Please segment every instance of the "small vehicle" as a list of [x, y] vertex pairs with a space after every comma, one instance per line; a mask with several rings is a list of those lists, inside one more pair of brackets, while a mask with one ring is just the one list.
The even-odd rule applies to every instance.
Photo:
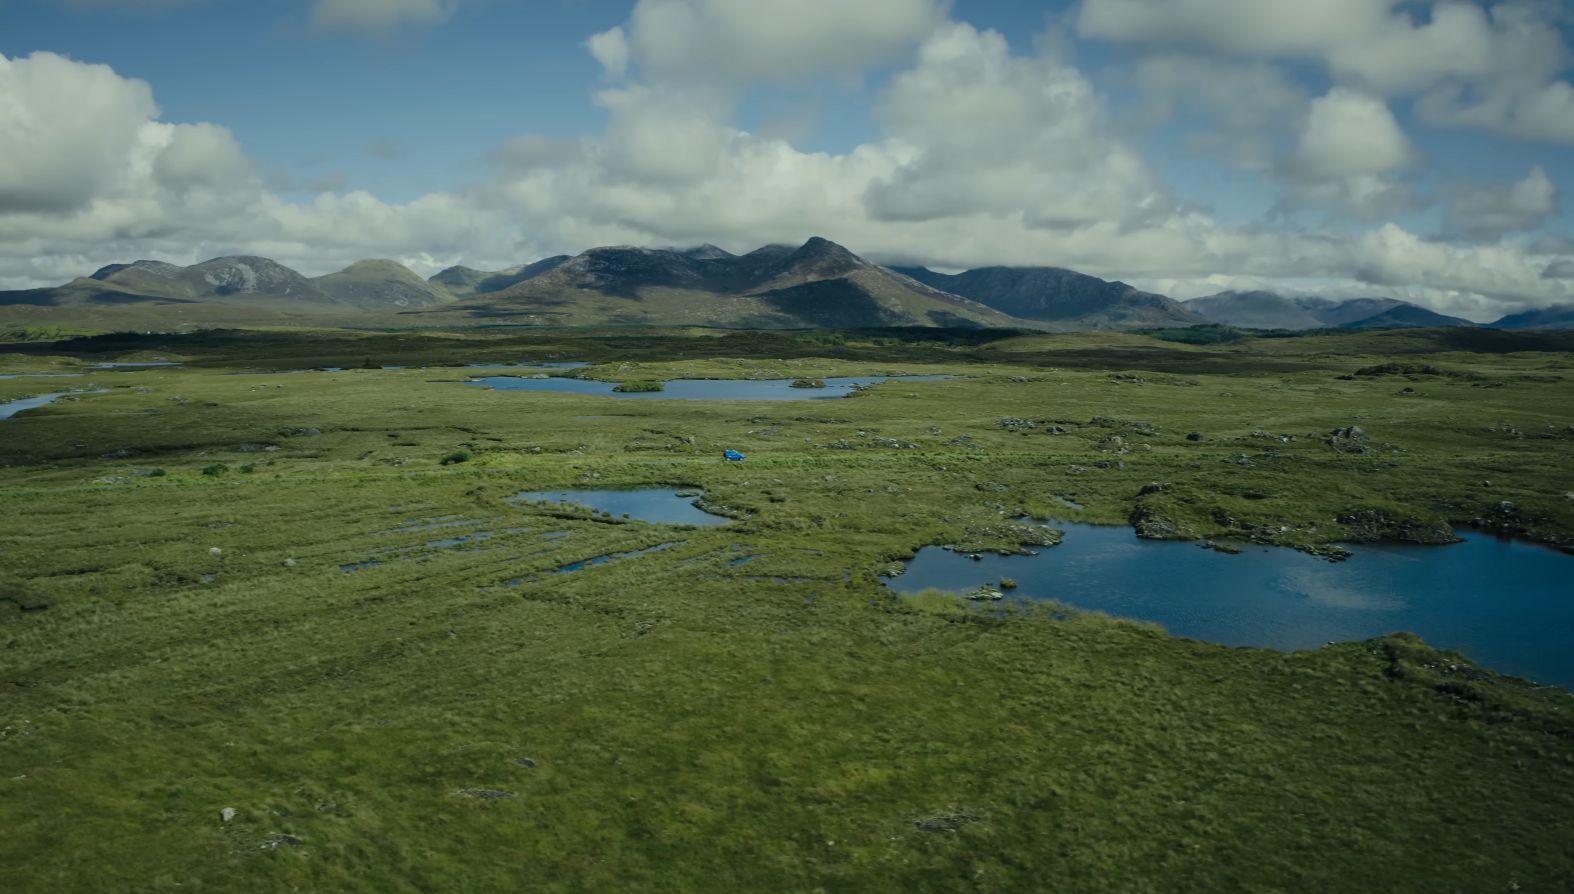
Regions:
[[723, 456], [726, 461], [741, 461], [746, 458], [745, 454], [735, 450], [729, 449], [724, 451]]

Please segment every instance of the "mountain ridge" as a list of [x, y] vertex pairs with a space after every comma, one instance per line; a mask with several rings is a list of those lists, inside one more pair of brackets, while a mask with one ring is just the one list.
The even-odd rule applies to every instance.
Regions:
[[1398, 299], [1371, 297], [1338, 300], [1316, 296], [1289, 296], [1274, 292], [1258, 291], [1226, 291], [1189, 300], [1183, 303], [1190, 309], [1214, 323], [1244, 328], [1301, 330], [1331, 328], [1353, 329], [1476, 326], [1472, 321], [1445, 315]]
[[602, 246], [493, 271], [453, 265], [425, 279], [395, 260], [369, 258], [323, 276], [307, 277], [271, 259], [249, 255], [222, 256], [188, 266], [147, 259], [105, 265], [85, 276], [51, 288], [0, 292], [0, 305], [13, 308], [12, 317], [33, 306], [54, 316], [117, 307], [116, 315], [196, 314], [206, 319], [243, 318], [247, 313], [316, 316], [428, 315], [432, 324], [516, 323], [574, 325], [707, 325], [738, 328], [936, 326], [978, 326], [1059, 330], [1168, 328], [1213, 323], [1244, 328], [1297, 330], [1472, 326], [1499, 328], [1574, 328], [1574, 305], [1534, 309], [1481, 325], [1393, 298], [1373, 297], [1340, 300], [1262, 291], [1228, 291], [1184, 301], [1064, 268], [987, 266], [947, 275], [921, 266], [884, 266], [815, 235], [800, 245], [768, 244], [739, 255], [708, 243], [689, 247]]

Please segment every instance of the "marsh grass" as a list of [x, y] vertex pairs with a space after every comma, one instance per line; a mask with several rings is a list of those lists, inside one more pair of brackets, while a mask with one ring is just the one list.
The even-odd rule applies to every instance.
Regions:
[[[211, 334], [203, 344], [119, 340], [118, 349], [179, 350], [189, 367], [89, 375], [106, 392], [0, 421], [0, 594], [49, 608], [0, 607], [0, 861], [10, 891], [1025, 890], [1555, 890], [1574, 874], [1566, 833], [1574, 813], [1574, 696], [1488, 673], [1404, 635], [1289, 654], [1176, 639], [1151, 626], [1018, 598], [978, 605], [941, 592], [895, 597], [875, 575], [926, 544], [1019, 549], [1021, 513], [1052, 519], [1074, 498], [1077, 520], [1122, 524], [1145, 502], [1197, 535], [1315, 546], [1346, 535], [1337, 515], [1355, 506], [1462, 523], [1511, 501], [1510, 525], [1548, 541], [1574, 532], [1571, 356], [1554, 350], [1481, 353], [1417, 333], [1180, 345], [1126, 335], [904, 338], [886, 333], [615, 333], [580, 336]], [[649, 400], [467, 389], [437, 368], [272, 374], [320, 351], [386, 364], [505, 353], [591, 359], [653, 378], [949, 372], [952, 381], [879, 384], [854, 400], [805, 404]], [[524, 490], [653, 486], [697, 488], [736, 520], [722, 527], [667, 527], [506, 498]], [[1475, 373], [1499, 389], [1448, 376], [1405, 398], [1383, 377], [1337, 378], [1391, 360], [1388, 349], [1410, 362]], [[1370, 432], [1375, 453], [1337, 454], [1320, 438], [1352, 423]], [[1150, 424], [1115, 446], [1095, 416]], [[1000, 429], [1004, 417], [1066, 423], [1064, 434]], [[609, 554], [630, 556], [561, 575], [556, 569]], [[252, 474], [204, 475], [206, 467], [247, 464]], [[77, 358], [38, 353], [26, 362], [71, 365]], [[748, 463], [722, 463], [723, 446], [748, 452]], [[0, 379], [0, 400], [33, 386]]]

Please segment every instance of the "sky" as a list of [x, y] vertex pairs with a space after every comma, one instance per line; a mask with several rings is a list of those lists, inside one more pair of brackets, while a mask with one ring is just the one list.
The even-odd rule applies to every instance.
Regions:
[[1240, 288], [1342, 297], [1388, 295], [1481, 321], [1528, 308], [1574, 303], [1574, 210], [1561, 195], [1574, 178], [1574, 4], [1560, 0], [1066, 0], [267, 0], [0, 0], [0, 289], [55, 285], [110, 263], [149, 258], [186, 264], [225, 254], [263, 254], [315, 276], [372, 256], [396, 259], [426, 276], [454, 263], [491, 270], [602, 245], [682, 246], [710, 242], [735, 251], [822, 235], [876, 260], [954, 270], [994, 264], [1063, 266], [1183, 298]]

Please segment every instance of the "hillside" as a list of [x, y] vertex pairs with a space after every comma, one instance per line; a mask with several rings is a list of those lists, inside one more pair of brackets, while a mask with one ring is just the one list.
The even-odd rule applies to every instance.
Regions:
[[1184, 302], [1187, 308], [1215, 323], [1243, 328], [1300, 330], [1326, 328], [1347, 328], [1351, 329], [1474, 326], [1471, 321], [1441, 314], [1397, 299], [1375, 297], [1338, 300], [1312, 296], [1288, 296], [1266, 291], [1226, 291]]
[[1401, 303], [1380, 313], [1345, 324], [1340, 328], [1355, 329], [1405, 328], [1421, 328], [1471, 326], [1477, 325], [1466, 319], [1440, 314], [1428, 309], [1406, 303]]
[[514, 285], [556, 268], [570, 259], [568, 255], [559, 255], [524, 265], [520, 265], [500, 271], [485, 271], [463, 266], [450, 267], [429, 278], [429, 283], [444, 290], [451, 295], [460, 298], [500, 291]]
[[389, 260], [366, 260], [354, 263], [343, 271], [319, 277], [312, 281], [319, 290], [335, 302], [365, 309], [379, 309], [435, 306], [451, 302], [454, 298], [446, 289], [431, 283], [397, 262]]
[[1574, 329], [1574, 305], [1560, 305], [1507, 315], [1490, 324], [1492, 328], [1505, 329]]
[[706, 325], [759, 328], [916, 326], [1015, 327], [1030, 325], [971, 300], [942, 292], [875, 264], [826, 239], [815, 237], [798, 247], [770, 245], [741, 256], [710, 246], [682, 250], [611, 247], [593, 249], [500, 291], [477, 295], [450, 310], [476, 320], [592, 325]]
[[1111, 282], [1070, 270], [1046, 267], [985, 267], [950, 275], [917, 267], [898, 268], [898, 272], [933, 288], [972, 299], [1014, 317], [1045, 323], [1059, 329], [1128, 329], [1154, 326], [1199, 324], [1206, 321], [1169, 297], [1141, 291], [1122, 282]]

